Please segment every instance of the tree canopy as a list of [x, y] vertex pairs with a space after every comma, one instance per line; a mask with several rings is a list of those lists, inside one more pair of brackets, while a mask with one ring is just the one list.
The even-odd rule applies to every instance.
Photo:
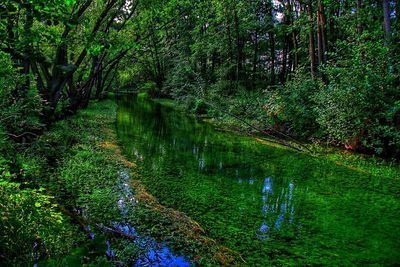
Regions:
[[[6, 0], [0, 6], [0, 45], [2, 65], [2, 99], [3, 131], [10, 137], [37, 130], [40, 123], [46, 124], [86, 106], [91, 98], [100, 98], [107, 92], [126, 88], [147, 90], [153, 97], [171, 97], [185, 102], [188, 106], [205, 111], [207, 104], [212, 114], [212, 105], [229, 110], [259, 126], [305, 139], [319, 139], [378, 154], [397, 155], [399, 150], [399, 112], [398, 1], [369, 0], [365, 1], [302, 1], [298, 0], [268, 1], [261, 0], [247, 1], [236, 0], [222, 1], [123, 1], [119, 0], [93, 1], [56, 0], [52, 1], [26, 1]], [[11, 121], [18, 114], [29, 117], [24, 127], [15, 127]], [[8, 109], [19, 111], [11, 114]]]
[[[398, 155], [399, 151], [399, 44], [398, 1], [299, 1], [295, 0], [275, 1], [164, 1], [160, 3], [152, 1], [140, 6], [142, 29], [147, 31], [149, 38], [141, 44], [141, 55], [134, 64], [120, 70], [119, 75], [122, 86], [147, 90], [152, 96], [169, 97], [185, 102], [189, 108], [205, 112], [207, 105], [209, 114], [218, 116], [218, 110], [225, 110], [271, 132], [285, 133], [295, 137], [311, 140], [323, 140], [357, 150], [389, 156]], [[168, 23], [166, 27], [159, 28], [164, 23]]]

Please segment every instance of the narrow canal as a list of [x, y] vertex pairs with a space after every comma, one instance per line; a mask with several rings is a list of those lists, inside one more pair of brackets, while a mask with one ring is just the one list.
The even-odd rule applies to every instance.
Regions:
[[117, 127], [119, 141], [126, 157], [141, 164], [141, 180], [147, 188], [162, 204], [185, 213], [200, 223], [210, 237], [235, 251], [241, 253], [248, 266], [290, 265], [305, 266], [310, 265], [351, 266], [378, 265], [393, 266], [400, 263], [400, 220], [399, 187], [390, 181], [338, 165], [331, 161], [261, 144], [253, 138], [219, 131], [210, 124], [195, 119], [171, 108], [143, 98], [126, 97], [119, 100]]

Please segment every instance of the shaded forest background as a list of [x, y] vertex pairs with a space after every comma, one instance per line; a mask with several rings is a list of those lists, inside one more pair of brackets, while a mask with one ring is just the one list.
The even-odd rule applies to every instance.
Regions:
[[363, 1], [292, 0], [278, 1], [253, 0], [249, 1], [232, 0], [226, 1], [76, 1], [68, 0], [39, 1], [7, 1], [0, 4], [1, 91], [0, 95], [1, 117], [0, 138], [4, 144], [11, 140], [23, 143], [38, 134], [54, 120], [76, 112], [80, 107], [86, 107], [90, 99], [100, 99], [109, 91], [145, 91], [153, 97], [167, 97], [179, 100], [195, 113], [206, 113], [213, 117], [225, 116], [219, 110], [225, 110], [255, 126], [273, 133], [280, 132], [309, 141], [323, 141], [348, 148], [390, 157], [398, 156], [400, 140], [399, 45], [398, 1], [373, 0]]
[[137, 86], [143, 90], [149, 90], [153, 96], [171, 97], [185, 102], [187, 107], [198, 113], [207, 113], [213, 117], [221, 115], [221, 109], [249, 123], [272, 134], [285, 133], [298, 138], [314, 141], [319, 140], [357, 150], [391, 156], [398, 155], [400, 142], [399, 113], [399, 67], [398, 2], [388, 1], [294, 1], [188, 1], [172, 7], [170, 2], [161, 9], [155, 4], [147, 10], [146, 29], [157, 29], [166, 18], [180, 17], [167, 27], [150, 32], [151, 36], [142, 48], [142, 55], [136, 59], [136, 64], [120, 73], [121, 81], [130, 88]]

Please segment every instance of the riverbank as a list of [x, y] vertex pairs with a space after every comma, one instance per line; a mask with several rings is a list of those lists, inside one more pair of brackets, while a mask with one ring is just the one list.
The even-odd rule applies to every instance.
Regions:
[[[292, 147], [300, 148], [301, 152], [324, 161], [328, 161], [340, 166], [368, 175], [389, 179], [400, 182], [400, 163], [394, 159], [386, 159], [376, 156], [363, 154], [326, 144], [320, 142], [316, 143], [303, 143], [303, 146], [309, 149], [305, 149], [288, 139], [284, 140], [289, 145], [281, 144], [271, 137], [261, 134], [256, 130], [245, 125], [233, 117], [229, 116], [218, 117], [202, 116], [196, 115], [193, 111], [188, 109], [185, 105], [175, 100], [167, 99], [155, 99], [156, 102], [183, 112], [189, 112], [196, 117], [212, 124], [217, 129], [221, 131], [230, 132], [243, 135], [253, 136], [256, 141], [263, 145], [280, 149], [298, 151]], [[147, 97], [145, 93], [142, 93], [141, 97]]]
[[[400, 163], [394, 159], [384, 159], [377, 156], [363, 154], [341, 148], [334, 147], [328, 144], [317, 143], [313, 144], [303, 144], [310, 149], [299, 153], [312, 157], [322, 165], [328, 164], [335, 165], [339, 168], [344, 168], [350, 171], [369, 178], [365, 180], [355, 180], [351, 183], [355, 185], [359, 183], [370, 184], [374, 184], [374, 188], [370, 188], [376, 192], [391, 193], [397, 196], [400, 192]], [[253, 129], [249, 129], [246, 125], [241, 124], [241, 122], [232, 117], [209, 117], [205, 118], [197, 116], [192, 111], [191, 115], [209, 123], [216, 129], [223, 132], [230, 132], [234, 134], [245, 135], [254, 138], [260, 145], [287, 151], [292, 151], [298, 153], [299, 151], [290, 147], [291, 144], [296, 145], [287, 139], [289, 146], [280, 144], [275, 140], [261, 134]], [[185, 105], [175, 100], [167, 99], [155, 99], [154, 101], [164, 106], [175, 109], [181, 112], [190, 112]], [[147, 97], [146, 94], [142, 94], [141, 97]]]
[[[46, 133], [38, 138], [29, 148], [19, 151], [15, 162], [2, 162], [1, 195], [2, 220], [0, 225], [1, 233], [1, 262], [12, 265], [31, 265], [35, 263], [45, 266], [49, 264], [87, 264], [104, 265], [121, 262], [150, 261], [178, 262], [182, 267], [194, 262], [202, 264], [234, 264], [239, 261], [240, 256], [207, 237], [200, 225], [182, 213], [161, 205], [145, 188], [137, 178], [136, 170], [140, 167], [124, 158], [117, 144], [115, 132], [116, 104], [109, 100], [103, 102], [92, 103], [88, 109], [79, 111], [77, 115], [58, 122]], [[19, 166], [18, 172], [10, 166]], [[150, 257], [149, 253], [156, 256]]]

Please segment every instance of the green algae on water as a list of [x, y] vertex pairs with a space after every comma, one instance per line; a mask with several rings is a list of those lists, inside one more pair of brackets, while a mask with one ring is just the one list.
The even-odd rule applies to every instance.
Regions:
[[245, 137], [230, 133], [216, 131], [211, 124], [204, 123], [171, 108], [153, 102], [147, 99], [135, 97], [120, 99], [117, 120], [117, 129], [119, 141], [126, 156], [140, 164], [141, 180], [146, 187], [162, 204], [184, 212], [202, 225], [211, 238], [235, 251], [240, 252], [248, 266], [291, 265], [329, 265], [333, 266], [364, 265], [394, 265], [400, 262], [400, 219], [400, 183], [393, 177], [382, 177], [340, 166], [327, 159], [312, 157], [283, 149], [265, 146], [250, 137]]

